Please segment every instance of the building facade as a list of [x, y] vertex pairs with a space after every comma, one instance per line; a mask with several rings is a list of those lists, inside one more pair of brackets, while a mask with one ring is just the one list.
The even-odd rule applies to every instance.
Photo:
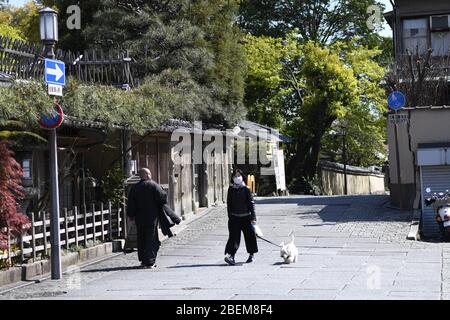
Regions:
[[450, 18], [450, 1], [442, 0], [423, 1], [419, 0], [394, 0], [394, 10], [385, 15], [393, 31], [395, 54], [395, 65], [391, 81], [391, 91], [395, 90], [402, 91], [406, 97], [406, 107], [396, 113], [390, 110], [388, 124], [389, 162], [391, 202], [396, 206], [406, 209], [418, 209], [421, 213], [421, 230], [424, 236], [436, 236], [439, 231], [431, 208], [427, 208], [423, 203], [426, 188], [431, 188], [432, 192], [440, 192], [450, 188], [450, 163], [446, 157], [447, 148], [450, 144], [450, 128], [448, 124], [450, 120], [449, 96]]

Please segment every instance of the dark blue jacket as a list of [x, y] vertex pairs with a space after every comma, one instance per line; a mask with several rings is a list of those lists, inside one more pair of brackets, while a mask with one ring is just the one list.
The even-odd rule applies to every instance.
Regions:
[[228, 216], [231, 217], [232, 213], [241, 215], [248, 213], [251, 217], [252, 220], [256, 220], [255, 207], [255, 203], [252, 195], [248, 187], [244, 186], [240, 186], [239, 188], [235, 188], [231, 185], [228, 190], [227, 199], [227, 206]]

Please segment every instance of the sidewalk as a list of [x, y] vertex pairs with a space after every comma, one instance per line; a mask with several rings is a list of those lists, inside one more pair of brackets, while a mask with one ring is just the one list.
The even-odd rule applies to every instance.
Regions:
[[[36, 282], [37, 283], [50, 279], [50, 273], [47, 273], [35, 276], [26, 281], [20, 280], [21, 276], [23, 272], [20, 267], [10, 269], [18, 269], [13, 273], [18, 280], [16, 282], [1, 286], [0, 287], [0, 294], [13, 290], [17, 288], [21, 288], [32, 284]], [[180, 224], [175, 226], [171, 229], [175, 237], [180, 234], [187, 229], [189, 225], [207, 216], [212, 211], [224, 206], [225, 205], [218, 205], [207, 208], [200, 208], [198, 213], [190, 215], [187, 220], [183, 220]], [[83, 262], [78, 264], [74, 264], [69, 267], [67, 271], [63, 272], [63, 275], [66, 275], [76, 270], [88, 267], [88, 266], [125, 254], [122, 252], [112, 252], [109, 254], [103, 255]], [[159, 238], [162, 243], [170, 238], [163, 235], [159, 229]]]

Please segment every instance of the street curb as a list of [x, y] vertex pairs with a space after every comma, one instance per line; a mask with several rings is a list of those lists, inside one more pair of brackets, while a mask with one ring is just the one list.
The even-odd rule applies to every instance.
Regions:
[[[26, 264], [19, 267], [15, 267], [8, 270], [0, 271], [0, 290], [9, 285], [13, 285], [22, 281], [34, 281], [38, 277], [44, 276], [51, 272], [51, 265], [50, 260], [47, 259]], [[108, 242], [96, 246], [84, 249], [78, 252], [70, 252], [61, 256], [61, 261], [62, 271], [65, 272], [72, 266], [78, 265], [84, 262], [108, 255], [113, 253], [113, 242]]]

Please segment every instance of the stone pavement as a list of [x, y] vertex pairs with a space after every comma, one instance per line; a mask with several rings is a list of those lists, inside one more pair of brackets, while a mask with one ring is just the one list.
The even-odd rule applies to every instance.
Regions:
[[227, 237], [227, 219], [224, 207], [220, 207], [194, 222], [180, 234], [163, 243], [155, 270], [139, 270], [136, 253], [121, 255], [64, 275], [61, 281], [45, 281], [1, 294], [0, 299], [205, 299], [293, 299], [297, 300], [312, 299], [450, 299], [450, 244], [406, 241], [412, 214], [386, 208], [387, 196], [308, 197], [298, 196], [276, 198], [260, 198], [257, 202], [258, 223], [267, 238], [277, 243], [289, 240], [288, 234], [293, 230], [300, 255], [297, 264], [287, 265], [281, 263], [278, 247], [259, 240], [259, 251], [253, 264], [243, 264], [247, 257], [243, 242], [237, 256], [238, 265], [231, 267], [226, 265], [223, 260], [224, 248]]

